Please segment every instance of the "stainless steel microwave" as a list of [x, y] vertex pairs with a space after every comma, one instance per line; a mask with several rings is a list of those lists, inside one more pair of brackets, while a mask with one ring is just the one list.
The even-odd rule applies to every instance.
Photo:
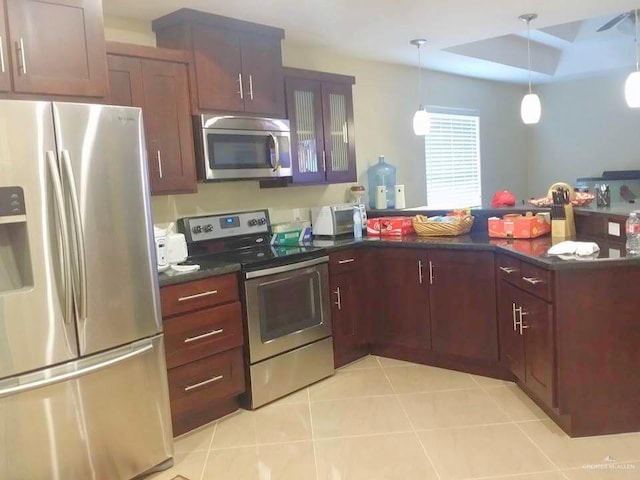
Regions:
[[202, 115], [194, 118], [194, 129], [198, 162], [198, 174], [202, 181], [254, 179], [288, 177], [292, 176], [290, 148], [290, 129], [289, 120], [249, 117]]

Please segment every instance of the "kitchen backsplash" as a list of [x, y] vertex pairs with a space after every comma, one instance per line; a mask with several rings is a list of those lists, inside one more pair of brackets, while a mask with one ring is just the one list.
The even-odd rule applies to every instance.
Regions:
[[254, 209], [269, 208], [272, 223], [278, 223], [299, 219], [308, 221], [310, 214], [309, 209], [314, 206], [348, 202], [348, 190], [352, 184], [344, 184], [266, 189], [260, 189], [257, 181], [239, 181], [219, 183], [198, 184], [198, 194], [158, 196], [152, 197], [152, 215], [154, 224], [166, 224], [174, 221], [181, 217], [217, 213], [237, 212]]

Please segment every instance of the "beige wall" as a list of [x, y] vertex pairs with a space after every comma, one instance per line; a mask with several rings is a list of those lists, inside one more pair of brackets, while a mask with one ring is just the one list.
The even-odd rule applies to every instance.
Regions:
[[[356, 150], [359, 183], [367, 186], [366, 170], [381, 155], [385, 155], [387, 161], [398, 167], [398, 183], [405, 184], [407, 206], [420, 206], [426, 203], [425, 175], [423, 139], [412, 134], [411, 120], [418, 102], [415, 94], [416, 72], [414, 68], [341, 56], [318, 49], [292, 45], [285, 41], [283, 45], [283, 61], [286, 66], [313, 69], [356, 76], [354, 103]], [[519, 119], [519, 103], [524, 90], [521, 86], [475, 79], [428, 71], [424, 75], [426, 103], [430, 105], [476, 109], [480, 112], [481, 122], [482, 185], [484, 203], [489, 203], [493, 192], [499, 189], [511, 189], [518, 198], [527, 198], [527, 174], [526, 159], [527, 131]], [[350, 184], [260, 190], [257, 182], [233, 182], [199, 185], [197, 194], [155, 197], [152, 202], [154, 220], [159, 223], [173, 220], [179, 216], [265, 207], [283, 210], [344, 201]], [[155, 40], [148, 23], [117, 18], [107, 17], [105, 21], [107, 39], [152, 45]]]
[[542, 121], [531, 129], [531, 145], [529, 163], [529, 191], [536, 196], [542, 195], [552, 183], [561, 181], [573, 184], [578, 177], [600, 176], [604, 170], [640, 170], [640, 110], [628, 109], [624, 97], [624, 84], [628, 71], [601, 77], [550, 84], [538, 87], [543, 109]]

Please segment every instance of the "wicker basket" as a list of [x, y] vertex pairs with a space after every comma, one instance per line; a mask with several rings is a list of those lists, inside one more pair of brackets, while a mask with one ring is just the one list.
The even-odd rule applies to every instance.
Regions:
[[420, 215], [416, 215], [412, 220], [415, 231], [420, 236], [456, 236], [465, 234], [469, 232], [473, 226], [474, 220], [474, 216], [454, 217], [457, 221], [448, 223], [442, 222], [429, 221], [427, 217]]

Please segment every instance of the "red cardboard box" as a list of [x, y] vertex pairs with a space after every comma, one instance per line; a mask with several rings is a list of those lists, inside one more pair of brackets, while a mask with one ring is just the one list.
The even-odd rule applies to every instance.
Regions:
[[407, 235], [415, 233], [411, 217], [382, 217], [378, 218], [367, 219], [367, 235], [394, 236], [398, 236]]
[[515, 238], [526, 239], [539, 237], [548, 233], [552, 230], [548, 215], [540, 214], [523, 216], [518, 214], [510, 214], [504, 216], [502, 219], [495, 217], [488, 219], [488, 224], [489, 236], [493, 238]]

